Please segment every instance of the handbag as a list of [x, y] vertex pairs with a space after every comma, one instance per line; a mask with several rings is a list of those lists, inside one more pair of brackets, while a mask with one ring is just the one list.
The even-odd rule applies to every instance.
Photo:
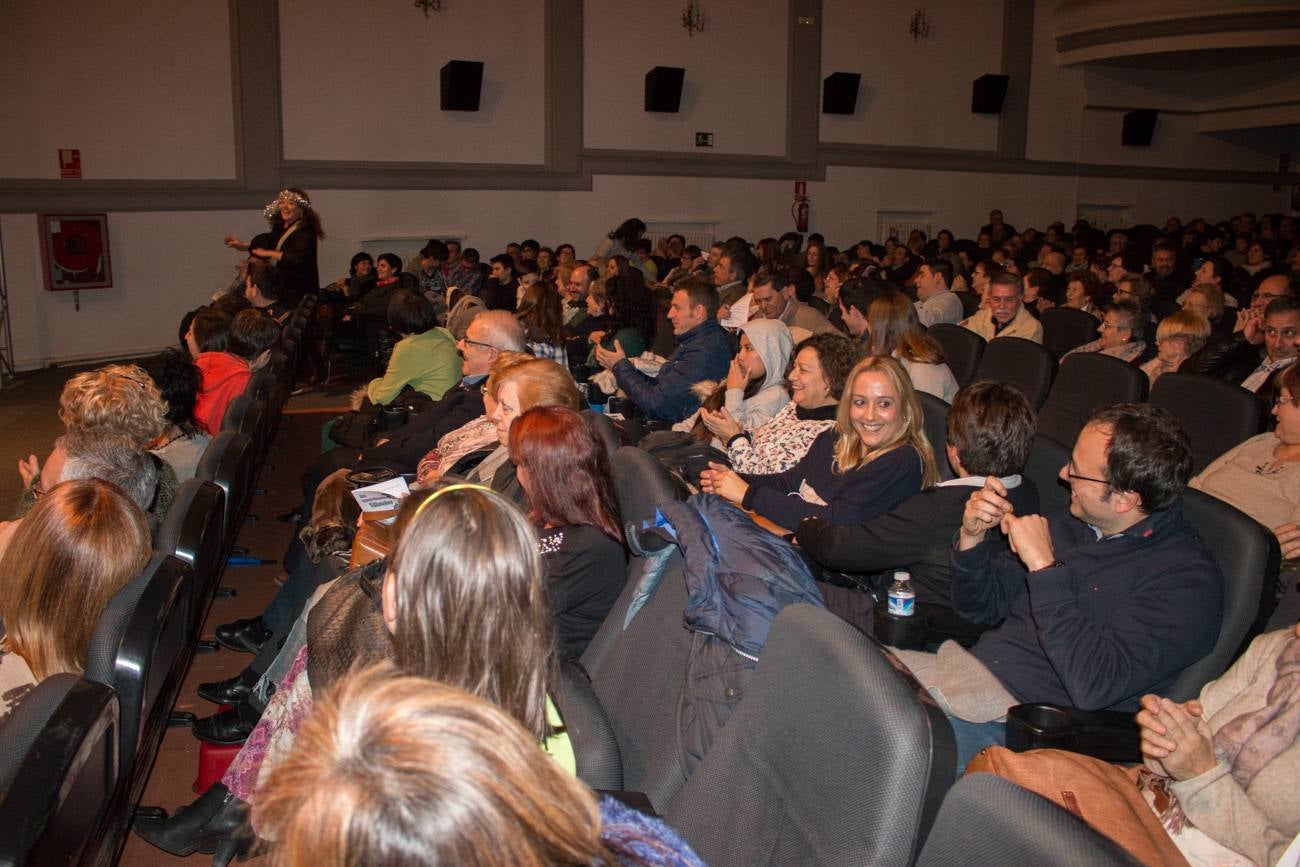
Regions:
[[360, 527], [354, 535], [348, 569], [353, 569], [387, 557], [392, 547], [393, 539], [392, 526], [381, 522], [396, 515], [397, 510], [363, 513]]
[[1061, 750], [1034, 750], [1018, 753], [998, 746], [984, 748], [967, 766], [966, 773], [986, 772], [995, 774], [1044, 797], [1069, 811], [1126, 850], [1145, 865], [1166, 865], [1170, 867], [1188, 867], [1188, 863], [1138, 789], [1135, 777], [1137, 769], [1130, 771], [1092, 757]]

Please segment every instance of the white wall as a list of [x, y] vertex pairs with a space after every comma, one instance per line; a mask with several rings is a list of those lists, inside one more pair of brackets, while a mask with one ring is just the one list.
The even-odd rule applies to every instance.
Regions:
[[[409, 2], [359, 3], [354, 0], [280, 0], [281, 80], [285, 155], [288, 159], [542, 164], [545, 159], [545, 55], [542, 2], [517, 3], [506, 0], [477, 0], [473, 3], [451, 2], [425, 18]], [[482, 61], [485, 65], [479, 112], [441, 111], [439, 105], [440, 69], [452, 59]]]
[[974, 3], [961, 0], [944, 0], [923, 4], [932, 25], [929, 38], [913, 40], [908, 31], [916, 5], [878, 2], [865, 4], [858, 0], [824, 0], [822, 10], [822, 78], [835, 71], [860, 73], [862, 77], [855, 115], [821, 115], [820, 136], [826, 142], [988, 150], [997, 149], [998, 116], [970, 113], [972, 83], [979, 75], [1001, 72], [1002, 26], [1003, 13], [1001, 0]]
[[[790, 182], [701, 178], [597, 176], [591, 192], [467, 191], [312, 191], [329, 236], [320, 246], [320, 274], [326, 283], [343, 274], [362, 238], [459, 235], [486, 258], [502, 250], [506, 242], [532, 236], [546, 244], [573, 243], [582, 257], [590, 254], [602, 236], [629, 214], [651, 219], [717, 220], [719, 237], [739, 234], [753, 239], [790, 230]], [[4, 215], [0, 220], [17, 364], [22, 370], [51, 362], [144, 351], [173, 344], [180, 315], [198, 305], [232, 276], [234, 256], [220, 242], [225, 232], [244, 233], [261, 227], [260, 213], [250, 212], [111, 213], [109, 221], [115, 288], [81, 292], [81, 311], [75, 312], [71, 292], [50, 293], [42, 289], [36, 215]], [[838, 246], [876, 235], [877, 210], [933, 210], [933, 224], [969, 237], [984, 221], [990, 207], [1001, 207], [1014, 225], [1043, 227], [1056, 218], [1071, 223], [1078, 203], [1130, 205], [1135, 220], [1162, 224], [1167, 216], [1220, 218], [1248, 209], [1258, 212], [1284, 209], [1286, 193], [1260, 186], [974, 174], [832, 167], [825, 182], [810, 182], [812, 227]]]
[[[707, 0], [703, 5], [708, 19], [706, 31], [689, 36], [681, 25], [680, 12], [685, 3], [644, 2], [640, 0], [590, 0], [584, 4], [583, 121], [585, 147], [601, 149], [695, 151], [694, 132], [714, 132], [714, 153], [765, 155], [784, 155], [787, 90], [789, 3], [785, 0]], [[681, 67], [686, 70], [679, 113], [644, 112], [644, 75], [655, 66]]]
[[80, 148], [83, 176], [88, 179], [214, 179], [235, 177], [230, 24], [225, 2], [176, 3], [159, 0], [105, 3], [88, 0], [9, 0], [0, 6], [0, 178], [59, 178], [58, 149]]

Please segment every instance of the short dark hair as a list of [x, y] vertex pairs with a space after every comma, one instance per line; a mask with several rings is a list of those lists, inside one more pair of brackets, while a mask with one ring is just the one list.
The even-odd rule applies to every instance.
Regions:
[[394, 332], [404, 335], [425, 333], [437, 325], [437, 317], [432, 303], [421, 294], [407, 290], [401, 290], [394, 294], [388, 305], [387, 312], [387, 320], [390, 327]]
[[1018, 275], [1004, 270], [990, 276], [989, 290], [994, 286], [1007, 285], [1015, 287], [1018, 295], [1023, 295], [1023, 289], [1022, 278]]
[[747, 281], [758, 269], [758, 262], [755, 256], [745, 247], [737, 245], [724, 245], [722, 255], [727, 256], [731, 261], [731, 268], [736, 280], [743, 282]]
[[374, 259], [369, 253], [362, 251], [353, 255], [350, 261], [350, 275], [355, 276], [357, 266], [364, 261], [369, 262], [372, 268], [374, 267]]
[[1192, 457], [1187, 435], [1179, 421], [1168, 411], [1148, 404], [1124, 403], [1095, 410], [1086, 424], [1109, 429], [1110, 441], [1107, 451], [1107, 467], [1105, 473], [1110, 489], [1137, 493], [1141, 499], [1140, 511], [1147, 514], [1169, 508], [1182, 494], [1192, 474]]
[[713, 319], [717, 314], [720, 304], [719, 296], [714, 288], [704, 280], [692, 277], [683, 280], [674, 287], [674, 292], [686, 292], [691, 306], [704, 306], [708, 319]]
[[166, 418], [173, 424], [184, 429], [193, 424], [193, 412], [201, 382], [201, 371], [186, 354], [178, 350], [169, 350], [140, 362], [140, 366], [149, 374], [167, 405]]
[[450, 257], [450, 252], [447, 246], [443, 241], [436, 239], [430, 239], [419, 252], [420, 259], [431, 258], [441, 262], [446, 262]]
[[864, 354], [864, 348], [860, 342], [835, 332], [816, 333], [797, 344], [791, 356], [791, 366], [797, 354], [806, 348], [811, 349], [817, 354], [831, 395], [838, 401], [841, 397], [849, 374]]
[[226, 293], [217, 298], [210, 306], [220, 312], [231, 318], [244, 310], [252, 308], [252, 304], [242, 292], [236, 292]]
[[925, 260], [925, 265], [930, 269], [931, 273], [936, 273], [943, 277], [945, 285], [951, 289], [954, 281], [954, 273], [952, 265], [948, 260], [936, 257]]
[[839, 298], [840, 304], [847, 310], [851, 308], [856, 309], [865, 318], [868, 314], [870, 306], [873, 301], [891, 291], [890, 287], [882, 281], [876, 279], [859, 277], [851, 279], [843, 284], [840, 289]]
[[513, 277], [516, 271], [515, 261], [509, 254], [498, 254], [489, 260], [490, 264], [501, 264], [510, 274]]
[[462, 260], [468, 264], [478, 264], [480, 260], [480, 253], [476, 248], [470, 247], [462, 248], [461, 255]]
[[240, 312], [233, 320], [231, 324], [229, 340], [229, 351], [251, 361], [263, 351], [272, 347], [278, 342], [281, 334], [281, 327], [271, 316], [259, 311], [251, 309]]
[[220, 310], [213, 307], [207, 307], [199, 310], [193, 318], [191, 324], [195, 342], [200, 353], [213, 352], [223, 352], [228, 350], [232, 318]]
[[964, 469], [973, 476], [1008, 476], [1021, 472], [1028, 460], [1036, 430], [1035, 414], [1028, 400], [1019, 388], [1002, 382], [982, 380], [959, 391], [955, 396], [947, 421], [947, 442], [955, 448]]
[[1280, 315], [1295, 312], [1300, 312], [1300, 300], [1298, 300], [1292, 295], [1286, 295], [1271, 299], [1266, 306], [1264, 312], [1264, 316], [1275, 315]]
[[272, 263], [259, 261], [252, 261], [249, 265], [247, 275], [248, 282], [253, 286], [265, 297], [273, 301], [278, 301], [282, 297], [284, 282], [283, 276], [277, 267]]
[[1024, 276], [1025, 281], [1038, 288], [1038, 296], [1059, 305], [1064, 302], [1066, 283], [1063, 278], [1043, 268], [1032, 268]]
[[814, 295], [816, 291], [816, 284], [812, 274], [802, 267], [793, 266], [785, 269], [782, 290], [785, 285], [794, 285], [796, 298], [799, 302], [807, 303]]
[[537, 240], [529, 238], [521, 242], [519, 246], [521, 251], [524, 250], [532, 250], [534, 253], [540, 250], [540, 245]]
[[403, 268], [403, 263], [401, 257], [394, 253], [388, 252], [379, 255], [378, 260], [388, 263], [392, 270], [397, 273], [401, 273]]
[[516, 277], [528, 274], [540, 274], [540, 268], [534, 259], [521, 259], [515, 266]]

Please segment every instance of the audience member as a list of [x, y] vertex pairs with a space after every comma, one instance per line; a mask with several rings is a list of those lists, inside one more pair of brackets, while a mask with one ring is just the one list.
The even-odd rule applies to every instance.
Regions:
[[[1059, 474], [1071, 487], [1069, 516], [1017, 515], [1002, 482], [992, 477], [969, 498], [951, 559], [953, 611], [970, 622], [999, 625], [984, 633], [969, 652], [949, 640], [934, 654], [899, 650], [902, 659], [941, 702], [957, 734], [959, 765], [963, 765], [983, 746], [1003, 741], [1006, 708], [1024, 702], [1044, 702], [1089, 709], [1135, 710], [1142, 694], [1166, 688], [1184, 668], [1210, 651], [1218, 634], [1224, 581], [1217, 564], [1182, 513], [1181, 494], [1191, 474], [1192, 460], [1184, 431], [1170, 413], [1146, 404], [1122, 404], [1095, 411], [1076, 441], [1069, 464]], [[987, 536], [1001, 530], [1011, 550], [995, 550]]]
[[791, 470], [771, 475], [739, 474], [715, 462], [702, 475], [702, 488], [752, 511], [787, 530], [797, 527], [802, 518], [818, 516], [833, 524], [858, 524], [894, 507], [938, 478], [934, 456], [923, 429], [923, 415], [904, 367], [895, 359], [874, 357], [861, 360], [851, 372], [838, 411], [836, 427], [819, 435], [803, 458]]
[[547, 594], [555, 617], [556, 642], [560, 658], [578, 660], [623, 590], [626, 568], [621, 521], [608, 451], [596, 429], [575, 410], [559, 405], [539, 405], [520, 414], [509, 430], [509, 454], [527, 501], [529, 519], [539, 528], [541, 553], [546, 575]]
[[31, 688], [54, 673], [83, 674], [92, 633], [103, 611], [115, 594], [140, 573], [149, 559], [152, 545], [143, 512], [118, 487], [98, 479], [78, 479], [61, 483], [48, 491], [8, 533], [0, 527], [0, 619], [4, 630], [0, 642], [0, 723]]
[[1152, 387], [1162, 374], [1179, 371], [1184, 362], [1204, 346], [1211, 333], [1210, 323], [1201, 314], [1190, 309], [1176, 311], [1161, 321], [1156, 331], [1157, 355], [1141, 366]]
[[602, 864], [629, 867], [704, 867], [687, 844], [667, 826], [606, 796], [600, 799], [538, 749], [536, 736], [499, 707], [451, 686], [373, 669], [343, 681], [317, 707], [300, 732], [296, 748], [269, 777], [254, 814], [267, 837], [276, 841], [270, 856], [275, 864], [398, 864], [427, 867], [457, 863], [501, 867], [543, 867], [554, 864]]
[[403, 289], [392, 297], [388, 310], [389, 328], [399, 336], [383, 375], [370, 381], [365, 388], [366, 397], [375, 405], [389, 405], [407, 388], [437, 401], [457, 383], [460, 366], [454, 339], [447, 330], [437, 326], [433, 305], [422, 295]]
[[1098, 325], [1099, 339], [1089, 342], [1067, 352], [1063, 358], [1074, 354], [1089, 353], [1098, 353], [1111, 356], [1130, 363], [1138, 361], [1146, 350], [1146, 342], [1140, 338], [1144, 327], [1144, 310], [1132, 301], [1120, 299], [1106, 306], [1102, 322]]
[[701, 402], [691, 387], [702, 380], [720, 379], [725, 375], [731, 354], [726, 335], [717, 321], [718, 297], [713, 288], [700, 281], [690, 281], [679, 286], [674, 292], [668, 316], [678, 340], [677, 348], [652, 377], [635, 367], [616, 340], [613, 351], [596, 346], [596, 357], [601, 366], [612, 371], [619, 386], [627, 395], [630, 401], [653, 422], [678, 422], [695, 410]]
[[[778, 320], [757, 319], [740, 326], [739, 351], [731, 362], [724, 385], [725, 399], [723, 407], [715, 411], [702, 409], [700, 415], [704, 424], [713, 435], [717, 446], [725, 447], [735, 438], [762, 427], [775, 417], [791, 399], [785, 385], [785, 374], [795, 345], [788, 328]], [[679, 430], [690, 429], [690, 417], [674, 427]]]
[[251, 370], [260, 370], [269, 363], [272, 350], [278, 345], [282, 332], [281, 325], [274, 319], [257, 310], [245, 310], [236, 314], [231, 322], [230, 333], [228, 340], [231, 351], [248, 362]]
[[548, 359], [534, 359], [533, 362], [512, 367], [501, 375], [492, 404], [488, 408], [487, 416], [496, 426], [499, 447], [482, 460], [467, 476], [468, 480], [491, 485], [493, 490], [505, 495], [521, 506], [526, 503], [526, 495], [516, 472], [517, 468], [510, 460], [509, 437], [512, 424], [521, 414], [535, 407], [556, 406], [579, 410], [581, 398], [574, 381], [567, 369]]
[[[567, 366], [568, 358], [564, 347], [562, 302], [556, 289], [543, 282], [538, 281], [533, 273], [534, 280], [523, 289], [523, 294], [516, 310], [516, 315], [524, 329], [527, 349], [536, 357], [549, 359]], [[526, 285], [520, 282], [521, 289]]]
[[1022, 283], [1018, 276], [1004, 271], [992, 277], [983, 297], [983, 308], [961, 323], [988, 341], [998, 337], [1020, 337], [1042, 344], [1042, 324], [1025, 309]]
[[1063, 306], [1085, 311], [1100, 319], [1101, 282], [1096, 275], [1087, 270], [1077, 270], [1069, 273], [1067, 283], [1065, 299]]
[[648, 348], [654, 337], [657, 311], [654, 299], [638, 273], [609, 278], [601, 285], [595, 306], [588, 305], [589, 317], [596, 327], [587, 333], [586, 340], [592, 345], [586, 360], [589, 365], [597, 365], [596, 346], [611, 352], [618, 344], [628, 358], [640, 357]]
[[860, 346], [839, 334], [819, 334], [806, 339], [795, 347], [794, 359], [787, 375], [791, 399], [766, 423], [755, 429], [736, 430], [714, 414], [707, 415], [705, 422], [717, 437], [725, 441], [728, 460], [737, 472], [762, 475], [782, 472], [795, 466], [806, 454], [819, 435], [834, 426], [841, 396], [849, 374], [862, 355]]
[[958, 384], [945, 361], [942, 348], [921, 326], [917, 316], [917, 309], [902, 293], [890, 292], [871, 302], [868, 319], [870, 339], [870, 355], [894, 357], [902, 364], [915, 388], [928, 393], [950, 403], [958, 390]]
[[797, 297], [799, 281], [808, 284], [806, 288], [811, 290], [811, 277], [806, 269], [793, 268], [757, 275], [751, 282], [751, 316], [760, 317], [783, 322], [797, 340], [812, 334], [833, 332], [834, 328], [823, 315]]
[[947, 260], [935, 258], [928, 261], [918, 269], [916, 279], [917, 300], [916, 305], [917, 317], [921, 325], [927, 328], [938, 323], [958, 323], [963, 317], [963, 309], [960, 299], [951, 291], [954, 279], [952, 265]]
[[140, 365], [157, 387], [166, 406], [167, 428], [148, 442], [148, 446], [152, 452], [172, 467], [179, 483], [193, 478], [199, 461], [212, 437], [197, 427], [193, 414], [201, 379], [200, 371], [190, 358], [178, 350], [169, 350], [144, 362]]
[[253, 307], [282, 325], [287, 319], [291, 311], [282, 301], [284, 279], [280, 270], [271, 263], [254, 260], [248, 266], [244, 294]]
[[195, 363], [201, 372], [202, 380], [194, 412], [195, 420], [202, 430], [212, 436], [219, 433], [222, 420], [229, 403], [243, 392], [252, 372], [247, 360], [232, 351], [230, 341], [231, 318], [217, 311], [209, 308], [197, 312], [186, 335], [186, 344]]

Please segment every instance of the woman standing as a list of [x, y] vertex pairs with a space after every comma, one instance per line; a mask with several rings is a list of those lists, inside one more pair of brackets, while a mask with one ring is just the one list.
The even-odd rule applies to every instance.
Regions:
[[317, 258], [317, 244], [326, 237], [319, 216], [313, 209], [307, 193], [298, 187], [282, 190], [276, 199], [265, 207], [264, 214], [271, 227], [270, 234], [257, 236], [247, 243], [234, 236], [226, 236], [225, 243], [228, 247], [248, 253], [252, 256], [273, 262], [283, 277], [286, 305], [294, 306], [303, 295], [318, 292], [320, 285]]

